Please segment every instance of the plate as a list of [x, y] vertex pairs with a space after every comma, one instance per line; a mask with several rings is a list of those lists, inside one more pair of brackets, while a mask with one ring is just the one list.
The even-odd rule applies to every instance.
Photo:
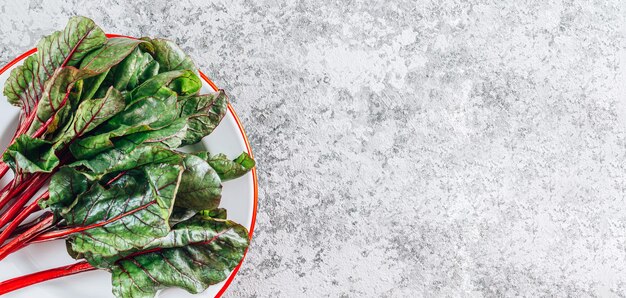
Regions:
[[[54, 297], [64, 298], [69, 297], [113, 298], [110, 272], [96, 270], [41, 283], [4, 295], [7, 298]], [[0, 262], [0, 280], [4, 280], [43, 270], [71, 264], [77, 262], [67, 254], [64, 241], [59, 240], [47, 243], [35, 244], [25, 248]], [[228, 209], [228, 218], [245, 226], [248, 230], [251, 238], [254, 228], [257, 203], [257, 188], [256, 171], [254, 169], [243, 177], [223, 183], [222, 199], [220, 207]], [[250, 146], [242, 126], [232, 106], [229, 104], [227, 114], [212, 134], [204, 138], [200, 143], [183, 149], [192, 150], [207, 150], [212, 153], [224, 153], [233, 159], [244, 151], [252, 156]], [[16, 128], [19, 109], [9, 104], [4, 96], [0, 93], [0, 148], [4, 151]], [[161, 291], [157, 297], [164, 298], [197, 297], [218, 297], [222, 295], [235, 276], [241, 263], [233, 271], [227, 280], [208, 288], [205, 292], [195, 295], [190, 294], [181, 289], [168, 289]], [[0, 89], [4, 89], [3, 85], [9, 75], [11, 70], [21, 64], [24, 59], [37, 51], [32, 49], [16, 58], [0, 70]], [[218, 89], [215, 85], [207, 76], [200, 72], [203, 83], [202, 93], [210, 92]], [[4, 186], [12, 176], [9, 172], [6, 177], [0, 181], [0, 186]], [[108, 37], [127, 37], [118, 35], [107, 34]]]

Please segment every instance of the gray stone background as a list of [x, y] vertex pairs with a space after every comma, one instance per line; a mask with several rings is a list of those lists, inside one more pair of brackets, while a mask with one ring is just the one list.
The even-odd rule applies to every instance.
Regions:
[[88, 15], [110, 33], [168, 37], [177, 41], [219, 86], [226, 89], [249, 134], [258, 163], [260, 195], [257, 229], [249, 254], [226, 297], [279, 297], [538, 296], [626, 296], [626, 137], [625, 58], [626, 8], [620, 1], [356, 1], [256, 1], [250, 2], [146, 1], [9, 1], [0, 4], [0, 63], [32, 47], [41, 36], [63, 27], [69, 15]]

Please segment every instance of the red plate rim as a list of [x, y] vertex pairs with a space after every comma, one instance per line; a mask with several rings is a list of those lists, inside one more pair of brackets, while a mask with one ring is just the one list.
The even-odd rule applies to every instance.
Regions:
[[[255, 225], [257, 212], [258, 198], [258, 183], [257, 181], [256, 166], [251, 171], [253, 179], [253, 190], [254, 198], [252, 219], [251, 220], [249, 234], [249, 238], [251, 241]], [[250, 144], [242, 124], [234, 109], [230, 103], [228, 103], [228, 109], [234, 117], [244, 141], [247, 152], [252, 158], [254, 158]], [[247, 248], [240, 263], [235, 268], [224, 285], [215, 296], [217, 298], [221, 297], [234, 279], [240, 268], [247, 253]], [[38, 48], [34, 48], [27, 51], [14, 59], [1, 68], [0, 69], [0, 75], [8, 69], [17, 63], [36, 52]], [[220, 90], [202, 71], [198, 70], [200, 77], [212, 87], [216, 91]], [[109, 38], [121, 37], [135, 39], [134, 37], [116, 34], [105, 34]]]

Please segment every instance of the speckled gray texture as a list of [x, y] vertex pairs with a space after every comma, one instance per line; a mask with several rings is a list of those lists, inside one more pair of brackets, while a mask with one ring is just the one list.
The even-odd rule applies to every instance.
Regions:
[[260, 192], [257, 228], [251, 248], [238, 277], [225, 295], [229, 297], [344, 297], [473, 296], [626, 296], [626, 95], [625, 55], [626, 9], [619, 1], [475, 1], [314, 1], [304, 2], [257, 1], [244, 3], [193, 1], [141, 1], [71, 1], [61, 4], [52, 1], [0, 4], [0, 61], [5, 62], [32, 46], [41, 35], [62, 27], [70, 15], [88, 15], [109, 32], [132, 35], [165, 36], [176, 40], [221, 88], [226, 89], [247, 130], [258, 162]]

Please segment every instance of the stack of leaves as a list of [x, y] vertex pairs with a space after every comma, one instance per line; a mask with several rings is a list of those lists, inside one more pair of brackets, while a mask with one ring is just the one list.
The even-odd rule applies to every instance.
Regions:
[[[0, 284], [0, 294], [43, 280], [99, 268], [113, 272], [114, 294], [119, 297], [153, 297], [158, 289], [175, 286], [197, 293], [224, 279], [241, 260], [248, 244], [248, 233], [244, 227], [226, 219], [226, 211], [219, 208], [223, 181], [238, 178], [254, 167], [254, 162], [245, 152], [232, 161], [222, 154], [212, 155], [207, 152], [188, 154], [174, 150], [182, 146], [196, 143], [214, 130], [226, 113], [228, 102], [223, 91], [199, 95], [201, 83], [192, 60], [172, 42], [162, 39], [107, 38], [100, 28], [87, 18], [75, 17], [70, 20], [66, 28], [42, 39], [35, 54], [28, 57], [22, 65], [13, 70], [5, 85], [4, 93], [11, 103], [21, 108], [18, 130], [3, 156], [4, 164], [0, 165], [0, 177], [10, 168], [15, 177], [0, 193], [0, 259], [30, 244], [55, 239], [66, 239], [70, 255], [86, 261], [72, 266], [14, 279]], [[45, 211], [36, 219], [26, 223], [27, 217], [41, 209]], [[34, 195], [50, 180], [48, 191], [33, 199]]]

